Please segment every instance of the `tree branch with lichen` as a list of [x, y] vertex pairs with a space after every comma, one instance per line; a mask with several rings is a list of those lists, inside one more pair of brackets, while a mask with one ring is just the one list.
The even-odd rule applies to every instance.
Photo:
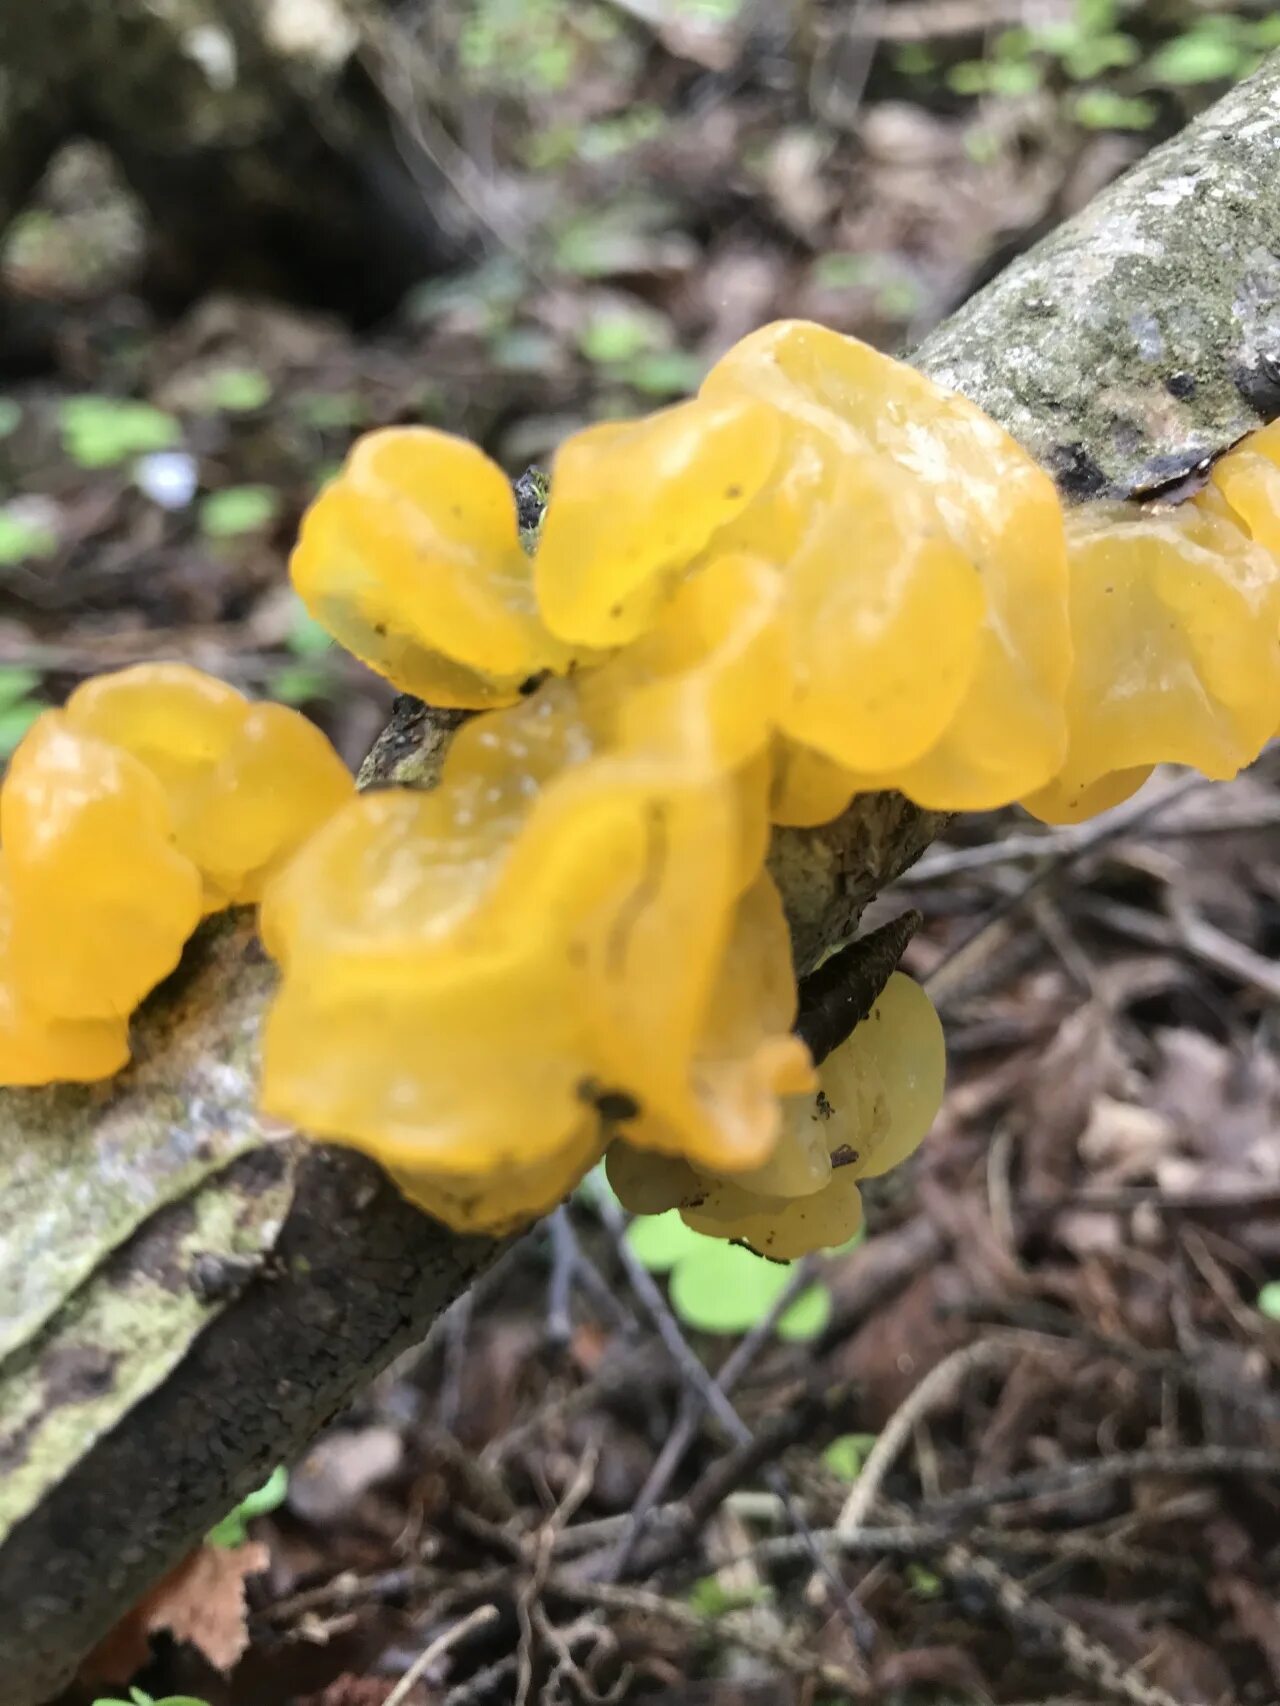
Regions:
[[[8, 1210], [0, 1247], [0, 1706], [20, 1706], [48, 1695], [122, 1611], [280, 1458], [294, 1454], [373, 1372], [416, 1337], [497, 1253], [494, 1241], [455, 1236], [408, 1207], [369, 1161], [270, 1129], [254, 1111], [258, 1025], [275, 980], [243, 911], [206, 924], [175, 974], [138, 1017], [134, 1065], [106, 1086], [0, 1094], [0, 1197]], [[1280, 59], [1273, 61], [974, 300], [916, 352], [920, 369], [979, 403], [1053, 471], [1067, 497], [1148, 494], [1185, 480], [1280, 406]], [[774, 830], [768, 865], [784, 897], [800, 972], [853, 933], [865, 904], [923, 851], [942, 821], [894, 794], [862, 794], [837, 821], [814, 830]], [[361, 776], [363, 785], [431, 786], [458, 718], [402, 699]]]

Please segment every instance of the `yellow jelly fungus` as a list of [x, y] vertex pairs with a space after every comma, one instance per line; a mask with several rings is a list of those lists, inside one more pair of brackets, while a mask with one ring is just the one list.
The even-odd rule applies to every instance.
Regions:
[[1274, 556], [1280, 557], [1280, 421], [1251, 435], [1218, 461], [1212, 470], [1209, 491], [1195, 501], [1202, 508], [1216, 508], [1213, 499], [1220, 499], [1228, 511], [1250, 535]]
[[623, 1139], [610, 1146], [605, 1163], [610, 1182], [623, 1204], [634, 1212], [655, 1213], [677, 1206], [690, 1227], [713, 1236], [738, 1240], [766, 1255], [785, 1260], [848, 1240], [862, 1223], [859, 1181], [878, 1176], [910, 1156], [931, 1124], [941, 1100], [945, 1071], [945, 1054], [939, 1020], [923, 989], [902, 974], [893, 974], [870, 1014], [819, 1068], [817, 1094], [786, 1098], [782, 1133], [769, 1160], [752, 1169], [697, 1169], [684, 1160], [648, 1155]]
[[1076, 639], [1076, 662], [1066, 697], [1070, 742], [1065, 764], [1050, 786], [1022, 801], [1029, 811], [1047, 821], [1074, 821], [1132, 792], [1159, 762], [1187, 763], [1211, 778], [1228, 779], [1254, 758], [1275, 730], [1280, 699], [1280, 567], [1275, 558], [1226, 518], [1194, 503], [1140, 511], [1097, 503], [1069, 513], [1068, 520], [1072, 626]]
[[[771, 401], [793, 426], [785, 441], [809, 472], [812, 501], [806, 505], [791, 490], [784, 507], [798, 522], [788, 546], [794, 698], [785, 723], [787, 732], [863, 776], [863, 786], [897, 786], [922, 804], [940, 809], [978, 809], [1003, 803], [1054, 773], [1064, 749], [1062, 701], [1070, 660], [1061, 508], [1051, 480], [1006, 433], [973, 405], [862, 343], [805, 322], [781, 322], [744, 339], [707, 377], [702, 395], [720, 398], [745, 392]], [[765, 537], [786, 538], [775, 513], [761, 518]], [[733, 540], [746, 546], [753, 515], [747, 511]]]
[[438, 706], [474, 708], [511, 703], [525, 684], [548, 670], [563, 672], [571, 666], [574, 654], [546, 630], [535, 609], [530, 563], [520, 544], [514, 495], [503, 473], [477, 447], [445, 433], [422, 427], [376, 431], [358, 442], [341, 471], [308, 510], [290, 566], [294, 585], [313, 616], [349, 650], [400, 687]]
[[[776, 589], [770, 570], [730, 557], [678, 593], [649, 637], [581, 681], [549, 680], [522, 704], [475, 719], [458, 732], [433, 792], [368, 794], [335, 816], [267, 890], [263, 934], [285, 973], [265, 1034], [263, 1096], [269, 1111], [366, 1148], [422, 1193], [440, 1175], [472, 1181], [437, 1200], [433, 1213], [466, 1225], [505, 1226], [518, 1202], [517, 1167], [558, 1179], [598, 1152], [611, 1125], [624, 1124], [638, 1143], [739, 1167], [764, 1159], [777, 1136], [778, 1095], [809, 1083], [807, 1052], [790, 1031], [796, 999], [785, 920], [763, 864], [768, 692], [777, 668], [761, 637]], [[632, 700], [650, 705], [651, 719], [624, 715]]]
[[306, 517], [291, 571], [308, 608], [359, 657], [431, 703], [481, 711], [456, 734], [435, 790], [351, 795], [349, 780], [316, 730], [179, 665], [152, 666], [87, 685], [29, 732], [0, 795], [0, 1063], [11, 1082], [102, 1075], [123, 1057], [128, 1011], [175, 962], [200, 910], [264, 893], [263, 933], [283, 975], [266, 1027], [263, 1096], [269, 1111], [374, 1154], [413, 1200], [460, 1230], [504, 1232], [551, 1206], [605, 1150], [618, 1193], [640, 1210], [677, 1205], [692, 1224], [782, 1258], [848, 1238], [862, 1215], [858, 1184], [902, 1160], [921, 1138], [942, 1093], [942, 1041], [931, 1005], [907, 978], [892, 977], [872, 1014], [815, 1074], [794, 1026], [797, 994], [781, 900], [764, 870], [770, 824], [813, 825], [838, 816], [858, 790], [893, 788], [941, 812], [1022, 803], [1048, 821], [1075, 820], [1118, 802], [1165, 760], [1228, 777], [1253, 758], [1280, 721], [1280, 425], [1254, 434], [1217, 462], [1205, 491], [1181, 506], [1089, 505], [1065, 516], [1049, 477], [981, 410], [863, 344], [813, 325], [789, 321], [752, 335], [715, 365], [697, 398], [642, 420], [589, 427], [560, 447], [536, 552], [525, 553], [506, 477], [475, 447], [432, 429], [389, 429], [364, 439]]
[[161, 783], [132, 755], [72, 726], [61, 712], [42, 713], [15, 752], [0, 797], [0, 835], [13, 903], [10, 972], [33, 1007], [59, 1019], [124, 1019], [155, 984], [173, 970], [201, 912], [201, 885], [197, 867], [174, 846], [172, 816]]
[[858, 790], [893, 788], [934, 810], [986, 809], [1019, 799], [1046, 818], [1077, 818], [1119, 801], [1167, 758], [1225, 776], [1249, 760], [1280, 717], [1276, 540], [1280, 435], [1260, 433], [1220, 462], [1209, 491], [1179, 512], [1092, 507], [1067, 519], [1049, 477], [982, 411], [886, 356], [820, 327], [789, 321], [752, 335], [715, 365], [696, 399], [643, 420], [590, 427], [560, 447], [536, 550], [523, 554], [506, 480], [478, 451], [436, 432], [386, 431], [362, 445], [306, 521], [293, 574], [311, 609], [366, 660], [436, 704], [491, 708], [458, 733], [434, 794], [368, 797], [343, 810], [269, 887], [263, 927], [285, 975], [267, 1030], [264, 1093], [271, 1111], [369, 1149], [430, 1210], [462, 1229], [503, 1229], [555, 1199], [613, 1138], [610, 1163], [638, 1208], [680, 1201], [689, 1216], [781, 1255], [848, 1235], [860, 1212], [857, 1183], [899, 1160], [919, 1139], [941, 1091], [941, 1046], [931, 1008], [906, 980], [892, 980], [874, 1015], [822, 1069], [822, 1102], [792, 1028], [796, 994], [780, 903], [762, 872], [770, 824], [813, 825], [838, 817]]
[[140, 665], [90, 680], [71, 694], [64, 711], [68, 724], [117, 745], [141, 761], [162, 784], [172, 813], [176, 846], [198, 866], [204, 879], [206, 911], [257, 900], [267, 875], [353, 793], [352, 777], [321, 731], [299, 713], [281, 705], [248, 702], [237, 690], [182, 663]]
[[768, 808], [771, 822], [780, 826], [813, 827], [832, 821], [848, 807], [858, 786], [854, 775], [826, 756], [778, 734], [771, 750], [771, 783]]
[[60, 1080], [87, 1082], [110, 1077], [124, 1066], [128, 1058], [128, 1026], [125, 1018], [73, 1019], [51, 1017], [34, 1008], [15, 977], [11, 954], [13, 903], [6, 872], [0, 871], [0, 1084], [16, 1086], [38, 1085]]
[[353, 791], [351, 778], [322, 734], [297, 713], [280, 706], [252, 704], [233, 689], [183, 664], [141, 665], [85, 683], [60, 711], [43, 712], [16, 750], [0, 792], [0, 1084], [100, 1079], [118, 1070], [128, 1059], [128, 1016], [140, 1000], [174, 968], [203, 911], [253, 899], [265, 880]]
[[772, 410], [744, 398], [694, 399], [641, 420], [597, 425], [569, 437], [556, 453], [546, 514], [534, 562], [538, 604], [548, 625], [565, 640], [604, 647], [631, 641], [653, 624], [667, 592], [700, 553], [716, 530], [743, 510], [767, 478], [777, 450], [780, 426]]

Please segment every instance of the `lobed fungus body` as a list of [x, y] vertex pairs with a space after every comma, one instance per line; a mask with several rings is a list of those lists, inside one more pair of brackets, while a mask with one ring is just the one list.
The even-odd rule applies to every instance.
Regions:
[[254, 897], [267, 875], [352, 791], [351, 778], [318, 730], [284, 707], [251, 704], [232, 689], [183, 665], [157, 663], [98, 678], [75, 691], [63, 710], [42, 713], [14, 752], [0, 795], [0, 1083], [22, 1084], [106, 1078], [128, 1060], [128, 1016], [153, 987], [174, 969], [203, 912]]
[[[477, 448], [430, 428], [387, 429], [364, 439], [306, 516], [291, 568], [300, 596], [342, 643], [406, 692], [475, 714], [455, 736], [435, 790], [350, 796], [350, 782], [314, 729], [180, 666], [156, 666], [87, 684], [27, 737], [1, 797], [0, 1054], [12, 1080], [112, 1070], [130, 1007], [175, 961], [199, 911], [263, 896], [263, 933], [283, 972], [264, 1038], [263, 1102], [273, 1114], [368, 1150], [416, 1202], [461, 1230], [504, 1232], [552, 1205], [610, 1145], [609, 1172], [636, 1208], [677, 1204], [692, 1224], [781, 1258], [849, 1235], [860, 1215], [858, 1181], [894, 1164], [918, 1142], [941, 1092], [942, 1043], [928, 999], [901, 977], [818, 1073], [794, 1032], [798, 995], [781, 901], [764, 869], [771, 826], [828, 823], [861, 791], [893, 789], [936, 812], [1022, 804], [1042, 819], [1074, 821], [1120, 801], [1166, 760], [1226, 778], [1251, 761], [1280, 723], [1280, 426], [1257, 433], [1222, 458], [1193, 502], [1063, 508], [1050, 478], [982, 411], [886, 356], [818, 326], [787, 321], [751, 335], [717, 363], [695, 398], [639, 421], [590, 426], [557, 453], [536, 549], [525, 551], [508, 480]], [[108, 822], [119, 851], [91, 854]]]
[[[1063, 509], [1050, 478], [983, 412], [880, 353], [817, 326], [788, 321], [751, 335], [713, 367], [696, 398], [640, 421], [590, 426], [560, 447], [536, 550], [524, 556], [506, 480], [475, 449], [436, 431], [388, 431], [365, 441], [307, 518], [292, 570], [316, 617], [403, 690], [483, 712], [456, 737], [435, 793], [360, 799], [337, 816], [269, 889], [264, 924], [285, 976], [265, 1034], [264, 1097], [271, 1111], [370, 1150], [423, 1206], [462, 1229], [503, 1230], [557, 1198], [612, 1141], [611, 1164], [631, 1193], [778, 1255], [847, 1233], [858, 1216], [857, 1182], [917, 1142], [940, 1088], [941, 1048], [928, 1002], [895, 980], [870, 1021], [822, 1069], [824, 1105], [844, 1110], [819, 1132], [806, 1052], [789, 1034], [797, 996], [778, 898], [762, 873], [770, 826], [830, 822], [860, 790], [896, 789], [931, 810], [980, 810], [1020, 800], [1041, 817], [1075, 819], [1120, 800], [1166, 759], [1225, 777], [1250, 761], [1280, 719], [1280, 457], [1274, 432], [1259, 434], [1219, 463], [1211, 488], [1191, 506]], [[930, 1086], [911, 1104], [912, 1057]]]
[[862, 1223], [859, 1181], [879, 1176], [908, 1157], [923, 1139], [941, 1103], [945, 1072], [945, 1052], [940, 1022], [925, 992], [904, 974], [894, 973], [869, 1014], [819, 1067], [817, 1091], [785, 1099], [782, 1129], [771, 1157], [757, 1168], [728, 1172], [648, 1155], [622, 1139], [610, 1147], [605, 1161], [609, 1180], [623, 1205], [637, 1213], [657, 1213], [676, 1207], [693, 1230], [746, 1244], [759, 1253], [782, 1261], [849, 1240]]
[[268, 890], [263, 933], [285, 974], [264, 1035], [264, 1100], [268, 1110], [370, 1150], [431, 1211], [462, 1229], [500, 1230], [521, 1216], [527, 1187], [563, 1195], [620, 1128], [651, 1149], [747, 1167], [766, 1158], [776, 1137], [779, 1093], [809, 1082], [807, 1051], [791, 1033], [796, 997], [782, 905], [762, 869], [767, 841], [767, 707], [776, 674], [768, 617], [777, 593], [773, 571], [746, 558], [726, 558], [678, 592], [651, 633], [589, 675], [548, 681], [518, 705], [474, 719], [456, 735], [436, 789], [426, 794], [392, 791], [359, 797], [331, 821]]

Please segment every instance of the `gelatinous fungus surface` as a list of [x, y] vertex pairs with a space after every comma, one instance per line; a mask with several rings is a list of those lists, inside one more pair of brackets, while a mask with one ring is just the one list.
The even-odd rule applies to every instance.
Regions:
[[96, 678], [74, 692], [63, 710], [43, 713], [19, 745], [0, 789], [0, 1081], [9, 1085], [103, 1078], [126, 1063], [128, 1016], [151, 989], [174, 969], [203, 912], [255, 899], [267, 877], [353, 790], [350, 776], [322, 734], [296, 712], [276, 705], [252, 704], [231, 688], [182, 664], [155, 664]]
[[[321, 738], [301, 720], [172, 664], [89, 682], [23, 742], [0, 800], [0, 931], [7, 931], [0, 1026], [10, 1079], [106, 1073], [120, 1062], [129, 1007], [173, 964], [200, 911], [263, 895], [263, 934], [283, 973], [264, 1036], [264, 1106], [309, 1132], [366, 1148], [421, 1206], [461, 1230], [507, 1231], [552, 1205], [605, 1153], [619, 1195], [639, 1211], [677, 1206], [693, 1226], [781, 1258], [850, 1236], [861, 1216], [858, 1181], [896, 1163], [919, 1142], [941, 1095], [944, 1050], [928, 999], [901, 975], [816, 1073], [795, 1026], [797, 994], [782, 903], [764, 868], [771, 826], [830, 822], [862, 791], [893, 789], [932, 811], [981, 810], [1017, 802], [1047, 821], [1074, 821], [1120, 801], [1166, 760], [1226, 778], [1251, 761], [1280, 724], [1280, 426], [1231, 449], [1190, 503], [1064, 506], [1048, 474], [978, 408], [860, 342], [804, 322], [759, 330], [718, 361], [694, 399], [637, 421], [589, 426], [556, 454], [541, 526], [524, 532], [506, 476], [475, 447], [432, 428], [387, 429], [364, 438], [306, 516], [291, 568], [300, 596], [337, 639], [403, 690], [468, 713], [430, 793], [395, 788], [356, 797]], [[110, 824], [119, 852], [92, 854]]]

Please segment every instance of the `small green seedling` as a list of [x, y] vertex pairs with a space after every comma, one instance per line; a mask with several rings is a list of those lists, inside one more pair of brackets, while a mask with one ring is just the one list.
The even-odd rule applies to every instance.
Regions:
[[202, 402], [210, 409], [227, 413], [251, 413], [263, 408], [271, 399], [274, 390], [268, 376], [258, 369], [233, 367], [214, 372], [203, 389]]
[[822, 1454], [823, 1463], [837, 1479], [851, 1483], [857, 1480], [879, 1436], [867, 1433], [851, 1433], [839, 1436], [830, 1442]]
[[93, 1706], [207, 1706], [206, 1702], [193, 1696], [173, 1695], [157, 1699], [140, 1688], [132, 1687], [126, 1700], [116, 1697], [100, 1697], [93, 1702]]
[[278, 1466], [264, 1485], [249, 1495], [213, 1528], [206, 1537], [207, 1543], [214, 1546], [230, 1548], [244, 1544], [248, 1537], [247, 1523], [254, 1517], [270, 1513], [282, 1504], [287, 1494], [288, 1484], [288, 1471], [282, 1466]]

